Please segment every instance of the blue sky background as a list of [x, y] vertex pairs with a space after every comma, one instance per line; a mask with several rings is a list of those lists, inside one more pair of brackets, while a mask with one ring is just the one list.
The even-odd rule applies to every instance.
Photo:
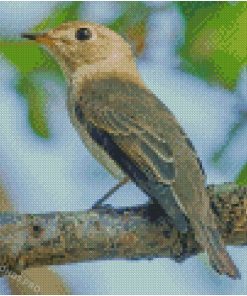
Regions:
[[[84, 147], [76, 132], [70, 123], [66, 108], [66, 87], [46, 78], [45, 83], [49, 96], [47, 111], [52, 137], [48, 140], [41, 139], [33, 133], [27, 120], [27, 106], [24, 99], [15, 91], [15, 80], [18, 74], [15, 69], [0, 55], [0, 167], [0, 175], [16, 209], [23, 213], [35, 213], [55, 211], [86, 209], [116, 182], [90, 155]], [[149, 31], [144, 55], [138, 61], [138, 66], [144, 80], [151, 90], [173, 111], [193, 142], [206, 170], [208, 183], [220, 183], [233, 180], [246, 159], [247, 149], [247, 142], [246, 138], [247, 126], [237, 135], [233, 144], [229, 147], [224, 155], [222, 164], [216, 167], [209, 161], [214, 151], [222, 143], [231, 125], [238, 119], [239, 110], [247, 107], [247, 76], [244, 69], [235, 92], [230, 92], [219, 86], [211, 86], [202, 80], [179, 70], [180, 59], [175, 53], [176, 44], [183, 40], [183, 20], [176, 9], [171, 8], [164, 12], [155, 12], [149, 20]], [[245, 247], [228, 247], [229, 251], [241, 272], [243, 278], [239, 281], [233, 281], [225, 277], [218, 276], [207, 266], [205, 254], [191, 258], [180, 265], [168, 259], [155, 259], [151, 261], [140, 261], [128, 262], [120, 260], [85, 263], [51, 267], [63, 276], [74, 294], [245, 294], [247, 290], [247, 252]], [[0, 23], [2, 36], [16, 37], [31, 28], [49, 14], [56, 2], [0, 2]], [[81, 19], [103, 23], [116, 17], [119, 12], [118, 4], [106, 2], [87, 2], [81, 14]], [[110, 200], [114, 206], [132, 205], [145, 202], [147, 198], [133, 185], [126, 185]], [[0, 278], [0, 294], [10, 294], [6, 279]], [[159, 5], [159, 3], [150, 3], [149, 5]]]

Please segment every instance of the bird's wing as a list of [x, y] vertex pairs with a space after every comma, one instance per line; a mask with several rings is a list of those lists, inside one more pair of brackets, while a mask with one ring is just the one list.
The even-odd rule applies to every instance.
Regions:
[[[145, 97], [141, 98], [137, 98], [137, 101], [133, 102], [133, 96], [137, 95], [121, 88], [117, 95], [118, 104], [114, 105], [112, 98], [113, 95], [109, 89], [105, 95], [104, 102], [89, 102], [78, 101], [75, 110], [76, 116], [78, 120], [87, 122], [87, 128], [88, 132], [96, 143], [101, 146], [131, 179], [148, 195], [159, 203], [171, 219], [174, 224], [180, 231], [187, 231], [187, 220], [185, 217], [183, 208], [173, 189], [172, 185], [176, 177], [176, 171], [173, 156], [172, 149], [161, 134], [154, 127], [150, 128], [147, 118], [148, 114], [148, 106], [147, 106], [147, 115], [138, 104], [140, 99], [145, 101]], [[150, 98], [150, 93], [143, 91], [142, 96], [148, 95]], [[98, 94], [94, 93], [94, 99]], [[132, 101], [132, 105], [127, 104]], [[114, 96], [116, 100], [116, 94]]]

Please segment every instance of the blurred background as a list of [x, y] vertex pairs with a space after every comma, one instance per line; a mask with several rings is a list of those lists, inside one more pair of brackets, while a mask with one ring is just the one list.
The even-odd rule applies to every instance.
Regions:
[[[46, 51], [32, 42], [20, 39], [20, 32], [36, 32], [45, 31], [67, 21], [80, 19], [105, 24], [119, 33], [130, 42], [136, 55], [138, 67], [144, 80], [149, 87], [173, 112], [190, 137], [201, 159], [207, 175], [207, 183], [234, 182], [247, 185], [247, 2], [241, 2], [124, 2], [93, 1], [89, 2], [19, 2], [2, 1], [0, 5], [0, 113], [0, 174], [1, 184], [14, 208], [22, 213], [37, 213], [55, 211], [87, 209], [116, 182], [91, 156], [84, 147], [69, 120], [66, 108], [66, 85], [62, 74], [58, 66]], [[233, 281], [224, 277], [217, 276], [206, 263], [205, 255], [197, 256], [179, 264], [167, 259], [156, 259], [149, 261], [103, 261], [51, 267], [73, 294], [245, 294], [247, 289], [247, 248], [229, 247], [228, 249], [243, 275], [241, 281]], [[116, 206], [134, 205], [145, 202], [147, 198], [130, 183], [117, 192], [109, 202]], [[0, 278], [0, 294], [11, 294], [14, 290], [6, 278]]]

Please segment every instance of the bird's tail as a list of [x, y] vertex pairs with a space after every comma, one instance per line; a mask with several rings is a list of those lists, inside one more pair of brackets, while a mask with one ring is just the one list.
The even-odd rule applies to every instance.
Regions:
[[240, 273], [230, 256], [226, 250], [224, 244], [222, 240], [219, 232], [216, 227], [212, 226], [207, 226], [202, 223], [198, 223], [195, 228], [196, 232], [196, 236], [198, 243], [200, 243], [207, 253], [212, 267], [220, 274], [224, 274], [234, 279], [240, 279]]

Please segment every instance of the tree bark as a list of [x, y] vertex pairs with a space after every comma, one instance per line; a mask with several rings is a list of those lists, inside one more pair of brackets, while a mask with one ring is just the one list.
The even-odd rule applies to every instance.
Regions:
[[[179, 262], [202, 251], [195, 239], [192, 228], [185, 234], [179, 233], [172, 225], [169, 219], [158, 205], [149, 204], [141, 206], [129, 208], [115, 209], [108, 207], [92, 210], [73, 212], [59, 212], [43, 214], [22, 214], [6, 213], [0, 214], [0, 276], [9, 273], [19, 273], [28, 267], [32, 267], [57, 264], [63, 264], [93, 260], [109, 260], [118, 258], [127, 259], [149, 259], [157, 257], [168, 257]], [[219, 228], [227, 245], [245, 245], [247, 241], [247, 187], [232, 184], [232, 183], [220, 185], [212, 185], [207, 187], [212, 209], [217, 216]]]

